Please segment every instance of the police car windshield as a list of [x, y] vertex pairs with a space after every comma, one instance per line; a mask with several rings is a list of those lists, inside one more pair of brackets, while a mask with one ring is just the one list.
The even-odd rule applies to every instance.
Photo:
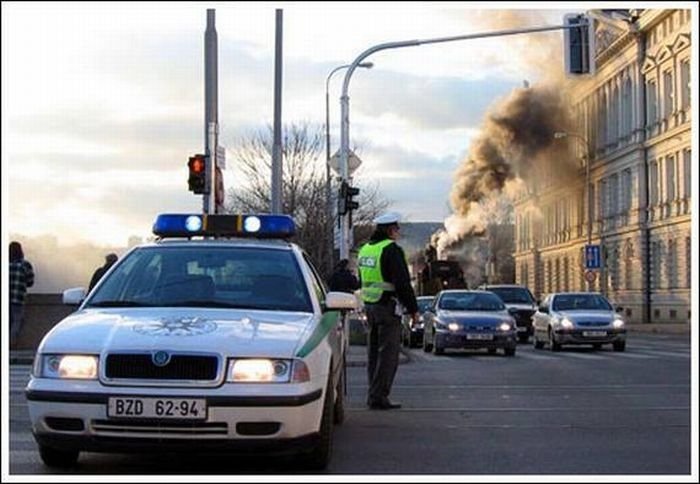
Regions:
[[300, 269], [292, 251], [257, 247], [164, 246], [144, 247], [131, 252], [98, 287], [86, 303], [86, 307], [188, 307], [233, 308], [311, 312], [313, 307]]

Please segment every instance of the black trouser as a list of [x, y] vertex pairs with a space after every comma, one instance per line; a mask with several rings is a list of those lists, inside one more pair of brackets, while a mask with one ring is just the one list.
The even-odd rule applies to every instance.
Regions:
[[401, 318], [394, 313], [394, 303], [388, 304], [366, 304], [366, 310], [369, 328], [367, 345], [368, 353], [368, 391], [367, 404], [387, 402], [389, 396], [398, 365], [401, 340]]

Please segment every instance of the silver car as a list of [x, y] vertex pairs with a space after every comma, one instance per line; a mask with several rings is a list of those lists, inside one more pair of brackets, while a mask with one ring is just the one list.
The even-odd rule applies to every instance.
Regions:
[[534, 328], [533, 341], [535, 349], [542, 349], [546, 341], [552, 351], [559, 351], [564, 344], [576, 345], [589, 344], [598, 349], [604, 344], [612, 344], [614, 351], [624, 351], [626, 344], [626, 331], [624, 319], [615, 311], [610, 303], [602, 294], [581, 292], [551, 293], [542, 302], [532, 319]]

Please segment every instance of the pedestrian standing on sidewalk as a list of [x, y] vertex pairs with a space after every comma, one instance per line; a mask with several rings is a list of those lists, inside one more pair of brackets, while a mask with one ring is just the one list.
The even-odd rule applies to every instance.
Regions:
[[9, 287], [10, 293], [9, 297], [10, 305], [10, 348], [14, 350], [23, 324], [24, 316], [24, 308], [26, 297], [27, 288], [31, 287], [34, 283], [34, 272], [31, 263], [25, 259], [22, 247], [19, 242], [12, 241], [9, 246]]
[[389, 397], [398, 365], [401, 341], [401, 318], [404, 313], [410, 314], [416, 324], [419, 316], [417, 304], [403, 250], [396, 242], [400, 235], [399, 214], [391, 212], [377, 217], [374, 221], [376, 228], [369, 241], [361, 249], [358, 255], [362, 297], [366, 310], [369, 328], [367, 349], [368, 353], [368, 390], [367, 405], [372, 409], [386, 410], [400, 408], [401, 404], [390, 401]]

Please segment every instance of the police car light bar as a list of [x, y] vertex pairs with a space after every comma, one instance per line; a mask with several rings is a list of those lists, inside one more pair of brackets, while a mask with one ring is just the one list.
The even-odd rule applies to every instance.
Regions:
[[295, 231], [295, 225], [293, 219], [287, 215], [241, 215], [181, 214], [160, 214], [153, 225], [153, 232], [156, 236], [163, 237], [221, 236], [236, 237], [277, 238], [285, 238], [293, 236]]

